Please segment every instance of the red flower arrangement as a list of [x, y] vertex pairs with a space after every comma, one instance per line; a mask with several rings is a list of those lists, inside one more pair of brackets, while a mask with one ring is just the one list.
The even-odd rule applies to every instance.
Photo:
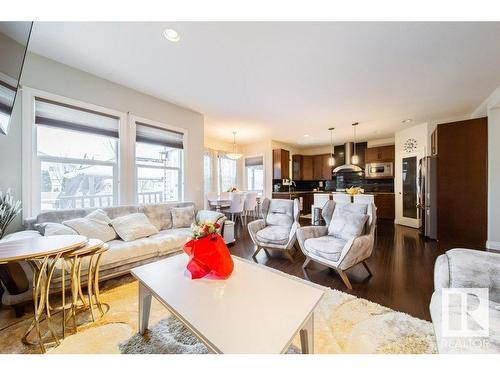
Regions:
[[215, 278], [225, 279], [229, 277], [233, 271], [234, 265], [232, 258], [222, 236], [218, 233], [221, 226], [217, 223], [207, 222], [201, 223], [197, 222], [192, 225], [193, 235], [193, 239], [186, 243], [183, 249], [189, 256], [189, 260], [187, 267], [191, 274], [191, 279], [197, 279], [209, 275]]

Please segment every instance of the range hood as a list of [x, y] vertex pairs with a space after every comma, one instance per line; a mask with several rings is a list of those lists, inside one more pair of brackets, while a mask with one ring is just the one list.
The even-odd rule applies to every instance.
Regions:
[[345, 150], [344, 155], [345, 153], [345, 161], [348, 162], [344, 164], [335, 168], [334, 167], [333, 173], [335, 174], [339, 172], [363, 172], [363, 170], [360, 166], [352, 164], [351, 163], [353, 153], [354, 149], [354, 143], [352, 142], [347, 142], [344, 146]]

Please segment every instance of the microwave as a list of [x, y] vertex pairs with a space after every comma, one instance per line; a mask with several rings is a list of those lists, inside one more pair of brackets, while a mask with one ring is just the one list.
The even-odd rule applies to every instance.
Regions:
[[374, 163], [367, 163], [365, 167], [365, 178], [369, 179], [388, 178], [394, 178], [394, 173], [393, 162], [376, 162]]

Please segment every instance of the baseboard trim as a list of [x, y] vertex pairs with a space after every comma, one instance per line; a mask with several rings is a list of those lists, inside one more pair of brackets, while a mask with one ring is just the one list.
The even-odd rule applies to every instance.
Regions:
[[486, 243], [486, 247], [489, 249], [496, 250], [500, 250], [500, 242], [496, 241], [489, 241], [489, 239]]

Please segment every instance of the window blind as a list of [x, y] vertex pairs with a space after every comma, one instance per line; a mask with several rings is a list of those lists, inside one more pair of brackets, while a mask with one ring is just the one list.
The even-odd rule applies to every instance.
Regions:
[[37, 97], [35, 100], [35, 121], [36, 125], [48, 126], [53, 127], [76, 131], [92, 133], [117, 138], [119, 137], [119, 117], [96, 111], [90, 110]]
[[154, 126], [140, 122], [136, 122], [136, 141], [139, 142], [154, 144], [172, 148], [183, 149], [183, 133]]
[[258, 156], [254, 157], [250, 157], [245, 159], [245, 167], [256, 166], [263, 165], [263, 157], [261, 156]]

